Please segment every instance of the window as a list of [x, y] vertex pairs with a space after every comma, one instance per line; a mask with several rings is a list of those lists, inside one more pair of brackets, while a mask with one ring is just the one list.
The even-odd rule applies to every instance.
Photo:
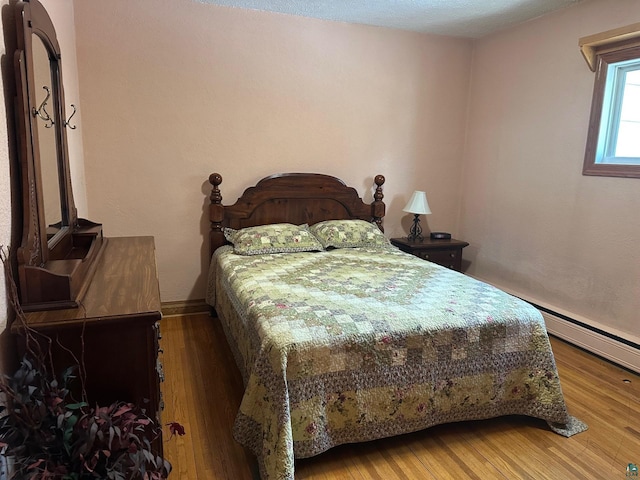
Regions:
[[588, 64], [596, 73], [588, 135], [583, 171], [584, 175], [632, 177], [640, 178], [640, 23], [626, 29], [625, 34], [621, 41], [620, 33], [623, 29], [581, 39], [580, 44]]

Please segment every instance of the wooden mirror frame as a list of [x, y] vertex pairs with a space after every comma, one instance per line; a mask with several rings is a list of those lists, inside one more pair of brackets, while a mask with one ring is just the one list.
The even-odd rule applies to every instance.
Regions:
[[[17, 39], [18, 47], [14, 59], [17, 89], [17, 128], [23, 207], [23, 233], [21, 246], [17, 249], [18, 270], [21, 306], [25, 311], [77, 307], [91, 279], [98, 258], [104, 244], [101, 225], [78, 217], [73, 196], [67, 144], [60, 48], [54, 26], [45, 8], [36, 0], [27, 0], [16, 3]], [[40, 38], [48, 53], [51, 73], [51, 96], [49, 112], [55, 131], [62, 222], [58, 225], [59, 231], [49, 239], [44, 213], [43, 184], [38, 136], [38, 104], [35, 98], [40, 88], [35, 84], [33, 47], [34, 35]]]

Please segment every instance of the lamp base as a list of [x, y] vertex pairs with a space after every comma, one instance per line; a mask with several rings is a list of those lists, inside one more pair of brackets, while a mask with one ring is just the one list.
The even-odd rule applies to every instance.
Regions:
[[419, 214], [414, 214], [413, 224], [409, 232], [407, 239], [410, 241], [415, 242], [423, 240], [422, 229], [420, 225]]

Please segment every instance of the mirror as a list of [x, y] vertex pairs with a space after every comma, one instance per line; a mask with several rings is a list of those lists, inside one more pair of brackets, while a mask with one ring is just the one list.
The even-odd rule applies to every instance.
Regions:
[[[51, 247], [56, 241], [64, 226], [69, 226], [63, 223], [62, 214], [63, 207], [60, 186], [60, 178], [58, 160], [58, 149], [56, 144], [55, 123], [49, 112], [57, 110], [55, 103], [56, 97], [51, 95], [52, 89], [52, 70], [50, 66], [49, 55], [45, 45], [39, 37], [34, 37], [32, 45], [34, 66], [35, 96], [36, 111], [34, 117], [38, 132], [38, 147], [40, 154], [40, 162], [43, 196], [43, 212], [46, 228], [47, 245]], [[41, 90], [37, 89], [42, 86]]]
[[18, 47], [14, 62], [16, 71], [18, 132], [23, 209], [23, 239], [17, 254], [21, 306], [25, 311], [77, 307], [91, 279], [99, 256], [106, 241], [102, 237], [102, 225], [78, 218], [73, 197], [67, 144], [60, 48], [52, 21], [45, 9], [37, 0], [16, 2]]

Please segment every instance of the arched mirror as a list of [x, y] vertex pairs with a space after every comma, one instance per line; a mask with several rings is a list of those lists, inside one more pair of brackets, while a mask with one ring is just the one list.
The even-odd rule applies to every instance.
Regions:
[[[40, 158], [40, 163], [43, 204], [43, 212], [46, 229], [47, 246], [53, 245], [64, 232], [63, 228], [68, 227], [68, 219], [63, 219], [62, 214], [67, 212], [63, 201], [61, 179], [59, 164], [56, 130], [57, 126], [52, 116], [58, 106], [53, 103], [58, 100], [56, 96], [52, 94], [53, 76], [54, 70], [50, 64], [49, 53], [46, 46], [39, 37], [34, 37], [32, 42], [34, 77], [36, 111], [32, 113], [37, 127], [38, 135], [37, 139]], [[41, 86], [41, 90], [37, 89]]]
[[60, 49], [53, 23], [43, 6], [36, 0], [29, 0], [16, 3], [18, 44], [15, 61], [18, 97], [17, 108], [20, 161], [22, 177], [23, 221], [23, 240], [18, 252], [18, 265], [21, 303], [24, 311], [76, 307], [89, 283], [104, 242], [101, 225], [78, 217], [73, 198], [67, 145]]

